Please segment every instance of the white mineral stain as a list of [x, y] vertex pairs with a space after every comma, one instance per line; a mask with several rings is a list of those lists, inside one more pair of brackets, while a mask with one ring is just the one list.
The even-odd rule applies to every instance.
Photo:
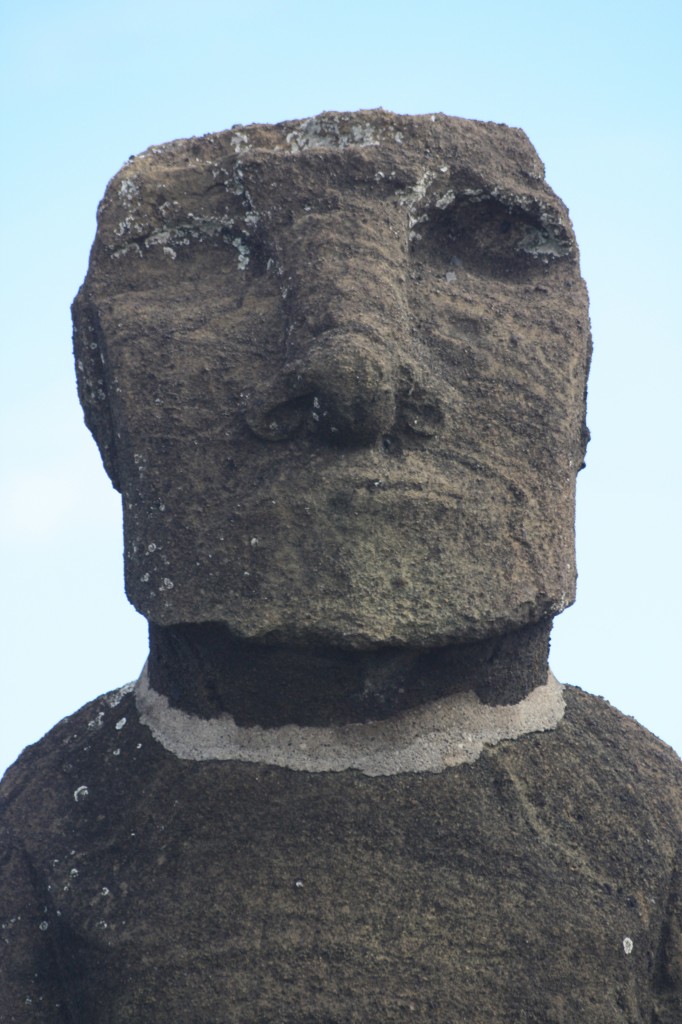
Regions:
[[380, 145], [380, 140], [376, 138], [374, 127], [370, 122], [349, 124], [345, 119], [327, 115], [321, 115], [304, 120], [299, 127], [286, 136], [286, 143], [294, 153], [307, 149], [324, 148], [333, 148], [344, 149], [351, 145], [366, 147]]
[[306, 772], [334, 772], [355, 769], [369, 776], [442, 771], [459, 764], [475, 762], [485, 747], [530, 733], [555, 729], [565, 711], [562, 688], [550, 672], [548, 680], [516, 705], [489, 706], [482, 704], [474, 692], [457, 693], [388, 719], [323, 728], [288, 725], [277, 728], [239, 727], [228, 713], [206, 721], [171, 707], [165, 697], [150, 688], [145, 667], [134, 692], [141, 722], [168, 751], [185, 760], [230, 760], [273, 765]]
[[629, 937], [625, 936], [623, 940], [623, 947], [625, 955], [631, 954], [633, 950], [633, 940]]
[[234, 238], [231, 244], [238, 250], [238, 256], [237, 265], [239, 270], [243, 271], [247, 268], [250, 258], [250, 250], [241, 237]]
[[426, 170], [421, 176], [414, 186], [404, 191], [401, 198], [401, 204], [406, 205], [410, 211], [424, 199], [431, 184], [437, 175], [432, 170]]
[[119, 197], [129, 204], [132, 202], [139, 192], [139, 187], [132, 177], [123, 180], [119, 187]]
[[136, 243], [132, 243], [114, 251], [111, 254], [111, 259], [115, 259], [117, 260], [131, 253], [141, 258], [143, 254], [140, 246]]
[[246, 133], [233, 130], [231, 134], [231, 143], [236, 153], [240, 153], [249, 149], [249, 140]]
[[133, 691], [135, 683], [129, 683], [108, 695], [104, 699], [109, 707], [113, 709], [118, 706], [125, 696], [126, 696]]
[[123, 717], [116, 723], [115, 728], [118, 732], [119, 731], [124, 728], [125, 724], [126, 726], [127, 718]]
[[439, 209], [445, 209], [452, 205], [455, 201], [455, 194], [453, 190], [448, 190], [435, 202], [435, 206]]

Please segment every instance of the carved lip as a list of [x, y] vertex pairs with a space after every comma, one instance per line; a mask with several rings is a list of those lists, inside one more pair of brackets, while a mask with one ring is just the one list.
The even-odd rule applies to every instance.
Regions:
[[359, 502], [365, 507], [388, 506], [392, 501], [419, 504], [443, 503], [460, 508], [463, 503], [473, 499], [502, 497], [508, 489], [503, 479], [493, 472], [481, 472], [468, 465], [451, 460], [444, 465], [427, 453], [417, 453], [395, 462], [377, 451], [340, 452], [337, 460], [318, 456], [308, 460], [304, 451], [298, 452], [294, 458], [268, 466], [265, 459], [258, 484], [246, 493], [235, 489], [243, 508], [266, 505], [274, 501], [273, 511], [286, 507], [310, 506], [321, 509], [331, 504], [338, 507], [347, 502]]

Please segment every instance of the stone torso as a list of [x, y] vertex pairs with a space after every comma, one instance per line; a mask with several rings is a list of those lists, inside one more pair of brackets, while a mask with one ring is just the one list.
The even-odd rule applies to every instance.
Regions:
[[235, 761], [187, 761], [165, 750], [139, 720], [134, 694], [121, 692], [96, 700], [29, 749], [3, 782], [2, 889], [10, 903], [2, 908], [3, 1022], [233, 1024], [309, 1024], [386, 1021], [548, 1024], [678, 1022], [682, 1017], [679, 868], [681, 824], [679, 763], [668, 749], [599, 700], [568, 689], [566, 715], [555, 729], [486, 749], [476, 761], [441, 771], [371, 777], [355, 770], [316, 773]]

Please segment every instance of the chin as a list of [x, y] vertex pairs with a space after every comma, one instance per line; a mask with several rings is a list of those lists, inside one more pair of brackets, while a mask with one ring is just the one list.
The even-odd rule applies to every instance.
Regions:
[[224, 602], [214, 607], [186, 608], [172, 616], [146, 615], [158, 625], [170, 627], [191, 624], [210, 624], [224, 628], [227, 635], [235, 640], [259, 645], [298, 648], [330, 648], [352, 651], [369, 651], [384, 648], [426, 649], [475, 642], [510, 633], [556, 614], [556, 609], [548, 599], [527, 601], [512, 609], [486, 609], [487, 614], [474, 613], [473, 599], [454, 598], [432, 592], [422, 595], [422, 601], [404, 595], [387, 601], [374, 594], [357, 594], [352, 602], [335, 599], [333, 595], [309, 595], [286, 604], [245, 600], [236, 608], [227, 608]]

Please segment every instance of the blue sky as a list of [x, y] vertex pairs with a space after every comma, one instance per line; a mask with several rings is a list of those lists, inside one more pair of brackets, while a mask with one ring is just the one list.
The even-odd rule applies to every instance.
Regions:
[[25, 1], [0, 8], [2, 267], [0, 554], [3, 575], [1, 668], [0, 771], [56, 721], [92, 697], [137, 676], [146, 654], [146, 625], [125, 601], [122, 582], [120, 509], [83, 422], [76, 398], [70, 343], [69, 305], [85, 273], [98, 202], [108, 180], [128, 156], [156, 143], [247, 123], [307, 116], [324, 110], [382, 106], [405, 114], [434, 111], [524, 127], [546, 164], [548, 181], [570, 206], [591, 298], [595, 354], [589, 394], [589, 423], [594, 437], [579, 487], [578, 524], [579, 591], [577, 605], [556, 621], [551, 661], [557, 677], [603, 695], [682, 752], [682, 671], [677, 650], [682, 619], [680, 526], [681, 356], [678, 314], [680, 267], [680, 6], [674, 2], [470, 3], [423, 1], [308, 3], [121, 0], [115, 3]]

